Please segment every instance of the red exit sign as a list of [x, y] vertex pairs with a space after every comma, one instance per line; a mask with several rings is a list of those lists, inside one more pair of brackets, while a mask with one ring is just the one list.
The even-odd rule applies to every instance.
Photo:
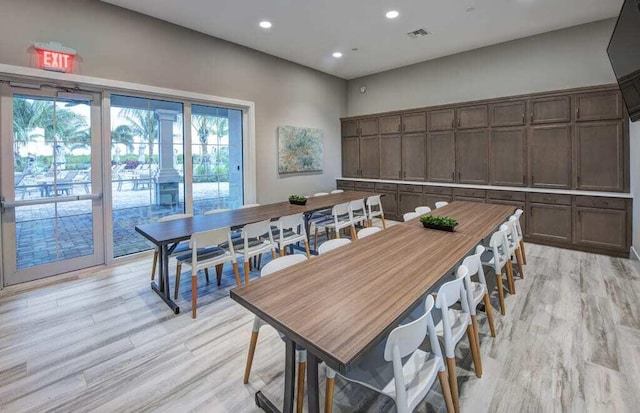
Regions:
[[39, 57], [39, 62], [38, 64], [41, 69], [60, 72], [69, 73], [73, 73], [73, 66], [75, 55], [78, 53], [73, 49], [63, 46], [59, 43], [49, 42], [51, 43], [37, 43], [34, 45]]

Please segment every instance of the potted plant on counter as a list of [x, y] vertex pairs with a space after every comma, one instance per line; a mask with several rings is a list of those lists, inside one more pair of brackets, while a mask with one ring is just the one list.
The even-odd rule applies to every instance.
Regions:
[[306, 205], [307, 201], [307, 199], [305, 196], [299, 195], [291, 195], [288, 199], [290, 203], [290, 204], [299, 205]]
[[458, 222], [454, 219], [450, 217], [444, 216], [425, 215], [420, 217], [420, 220], [425, 228], [434, 229], [443, 231], [454, 232], [454, 228], [458, 225]]

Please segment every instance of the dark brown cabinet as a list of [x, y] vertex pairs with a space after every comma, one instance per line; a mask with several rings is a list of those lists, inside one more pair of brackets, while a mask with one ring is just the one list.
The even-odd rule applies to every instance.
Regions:
[[426, 113], [422, 112], [416, 113], [406, 114], [402, 115], [402, 133], [415, 133], [426, 132]]
[[379, 134], [378, 125], [378, 121], [377, 117], [372, 119], [367, 119], [359, 121], [360, 135], [363, 136], [370, 136]]
[[360, 177], [373, 179], [374, 178], [379, 178], [380, 174], [380, 145], [378, 136], [372, 136], [368, 137], [364, 137], [360, 138], [359, 149], [359, 155]]
[[427, 112], [428, 122], [428, 130], [431, 132], [438, 131], [453, 130], [455, 126], [455, 109], [446, 109], [444, 110], [439, 110]]
[[381, 135], [380, 140], [380, 151], [381, 155], [380, 160], [380, 179], [402, 179], [402, 153], [401, 144], [402, 140], [400, 135]]
[[438, 132], [428, 134], [427, 139], [427, 180], [433, 182], [441, 182], [450, 183], [455, 182], [455, 158], [456, 154], [455, 145], [455, 133], [452, 131]]
[[624, 148], [623, 125], [620, 121], [608, 122], [580, 123], [575, 126], [576, 144], [576, 187], [583, 190], [606, 191], [624, 191]]
[[359, 129], [358, 122], [360, 121], [354, 120], [350, 121], [343, 121], [342, 124], [342, 137], [355, 137], [359, 136]]
[[623, 105], [621, 97], [617, 90], [592, 93], [580, 94], [575, 97], [575, 121], [585, 121], [608, 120], [621, 119], [623, 116]]
[[576, 207], [575, 212], [575, 242], [580, 245], [625, 251], [627, 248], [627, 210], [621, 210], [581, 207]]
[[392, 116], [386, 116], [379, 118], [379, 124], [380, 134], [397, 134], [402, 132], [401, 121], [401, 115], [394, 115]]
[[453, 188], [453, 200], [460, 201], [474, 202], [478, 202], [485, 203], [486, 199], [487, 191], [482, 189], [462, 188]]
[[343, 177], [355, 178], [359, 177], [360, 168], [359, 159], [359, 142], [361, 140], [357, 137], [347, 137], [342, 139], [342, 173]]
[[341, 190], [348, 191], [353, 191], [355, 187], [355, 185], [354, 181], [338, 180], [337, 183], [336, 188]]
[[527, 234], [531, 240], [536, 240], [549, 241], [559, 243], [571, 243], [572, 237], [571, 205], [544, 204], [540, 203], [528, 203], [527, 208]]
[[490, 184], [501, 186], [526, 186], [526, 129], [522, 127], [517, 127], [513, 128], [500, 128], [492, 129], [491, 133], [490, 148]]
[[381, 198], [382, 207], [386, 218], [393, 220], [398, 220], [398, 197], [397, 186], [396, 184], [376, 183], [375, 186], [375, 191], [383, 195]]
[[456, 132], [456, 164], [458, 183], [479, 184], [488, 184], [488, 178], [489, 140], [488, 130], [484, 129], [480, 130], [460, 131]]
[[424, 205], [423, 203], [422, 186], [404, 185], [399, 185], [398, 193], [399, 199], [398, 215], [401, 215], [405, 213], [415, 211], [415, 208]]
[[[510, 191], [502, 191], [490, 190], [487, 194], [487, 202], [491, 204], [514, 206], [514, 214], [516, 209], [520, 209], [524, 212], [526, 209], [526, 192]], [[526, 214], [522, 214], [520, 221], [521, 228], [526, 234]]]
[[402, 173], [403, 179], [414, 181], [424, 181], [426, 176], [426, 136], [423, 134], [414, 134], [410, 135], [402, 135]]
[[435, 203], [440, 201], [449, 202], [453, 201], [452, 194], [452, 187], [447, 187], [425, 186], [424, 190], [423, 205], [431, 207], [429, 208], [435, 209]]
[[530, 121], [532, 124], [555, 123], [571, 122], [571, 101], [569, 96], [559, 96], [557, 97], [544, 98], [538, 99], [534, 99], [530, 101]]
[[508, 126], [520, 126], [526, 123], [526, 101], [514, 101], [512, 102], [508, 102], [492, 104], [490, 107], [491, 119], [491, 125], [495, 127]]
[[528, 139], [528, 146], [529, 154], [528, 165], [530, 180], [530, 185], [534, 187], [570, 189], [572, 184], [571, 173], [572, 146], [571, 131], [571, 125], [554, 125], [552, 126], [539, 126], [530, 128], [530, 135]]
[[488, 126], [488, 109], [486, 105], [482, 105], [480, 106], [475, 106], [465, 107], [457, 109], [457, 125], [458, 129], [472, 129], [486, 127]]

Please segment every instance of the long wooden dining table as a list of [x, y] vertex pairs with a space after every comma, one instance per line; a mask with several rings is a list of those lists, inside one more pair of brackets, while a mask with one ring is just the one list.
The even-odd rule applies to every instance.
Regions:
[[361, 199], [365, 199], [375, 194], [364, 192], [345, 192], [336, 194], [308, 198], [306, 206], [293, 205], [288, 202], [282, 202], [226, 211], [210, 215], [202, 215], [165, 222], [154, 222], [136, 226], [135, 230], [156, 246], [158, 250], [159, 272], [158, 283], [152, 280], [151, 287], [176, 314], [180, 313], [180, 308], [171, 298], [169, 282], [169, 270], [168, 259], [179, 243], [189, 240], [193, 233], [228, 227], [234, 229], [240, 228], [245, 225], [261, 221], [277, 219], [284, 216], [300, 213], [304, 213], [305, 221], [315, 212], [329, 208], [335, 205]]
[[[359, 358], [382, 340], [425, 299], [426, 294], [444, 277], [448, 275], [475, 247], [514, 212], [515, 207], [463, 202], [455, 202], [433, 213], [450, 216], [458, 220], [460, 231], [450, 233], [423, 228], [419, 221], [396, 225], [350, 244], [231, 290], [231, 297], [284, 335], [286, 357], [285, 362], [284, 412], [293, 412], [295, 376], [295, 349], [297, 345], [307, 349], [307, 376], [308, 408], [310, 413], [319, 413], [318, 362], [322, 361], [338, 372], [346, 373]], [[267, 412], [280, 412], [262, 392], [256, 392], [256, 404]]]

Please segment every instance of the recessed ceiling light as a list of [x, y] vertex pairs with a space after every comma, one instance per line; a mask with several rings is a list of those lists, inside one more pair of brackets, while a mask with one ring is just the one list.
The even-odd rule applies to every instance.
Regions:
[[341, 52], [335, 52], [331, 55], [335, 58], [341, 58], [343, 56]]
[[399, 16], [399, 12], [394, 10], [390, 11], [389, 10], [386, 14], [386, 17], [389, 19], [393, 19], [398, 17]]
[[260, 27], [266, 29], [270, 28], [272, 27], [272, 23], [268, 21], [261, 21], [259, 24]]
[[475, 7], [471, 6], [472, 7], [469, 7], [465, 10], [468, 12], [473, 12], [475, 11]]

